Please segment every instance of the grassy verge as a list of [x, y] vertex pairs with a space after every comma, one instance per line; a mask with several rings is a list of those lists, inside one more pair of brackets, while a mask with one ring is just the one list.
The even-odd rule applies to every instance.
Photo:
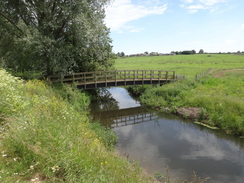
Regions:
[[101, 128], [96, 124], [89, 123], [86, 110], [89, 103], [89, 98], [84, 94], [70, 87], [64, 86], [51, 87], [43, 82], [37, 80], [24, 82], [10, 75], [3, 70], [0, 70], [0, 150], [1, 154], [0, 159], [0, 182], [100, 182], [154, 182], [154, 180], [143, 175], [137, 165], [131, 164], [117, 156], [111, 149], [111, 145], [116, 141], [115, 135], [110, 131]]

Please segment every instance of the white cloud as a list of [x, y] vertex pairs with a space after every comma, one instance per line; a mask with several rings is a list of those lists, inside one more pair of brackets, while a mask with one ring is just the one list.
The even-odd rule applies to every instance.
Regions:
[[[164, 13], [167, 8], [167, 4], [159, 5], [157, 4], [159, 3], [153, 3], [150, 1], [143, 1], [142, 3], [138, 4], [133, 4], [131, 0], [115, 0], [113, 4], [106, 9], [106, 16], [105, 20], [107, 27], [114, 31], [119, 31], [128, 30], [128, 26], [127, 23], [150, 15], [160, 15]], [[137, 29], [139, 28], [132, 27], [132, 32], [137, 32], [134, 30], [140, 31], [141, 29], [142, 28]], [[148, 3], [151, 2], [150, 4]]]
[[207, 5], [207, 6], [211, 6], [216, 4], [225, 2], [227, 0], [200, 0], [201, 3]]
[[[217, 7], [220, 4], [222, 4], [226, 2], [228, 0], [194, 0], [196, 1], [190, 0], [180, 0], [186, 4], [181, 5], [180, 7], [184, 8], [188, 10], [188, 12], [193, 13], [195, 13], [201, 10], [210, 10], [210, 12], [213, 12], [217, 10], [216, 6]], [[193, 3], [195, 4], [192, 4]]]
[[243, 23], [241, 27], [244, 29], [244, 25]]
[[193, 3], [195, 1], [193, 0], [181, 0], [182, 2], [187, 3]]

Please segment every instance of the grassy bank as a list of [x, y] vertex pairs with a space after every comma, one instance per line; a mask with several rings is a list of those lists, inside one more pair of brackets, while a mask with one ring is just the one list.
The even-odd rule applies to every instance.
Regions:
[[1, 154], [0, 159], [0, 182], [100, 182], [153, 182], [154, 180], [142, 174], [137, 165], [131, 164], [117, 156], [111, 149], [112, 144], [116, 141], [115, 135], [110, 131], [102, 128], [97, 124], [90, 124], [87, 115], [87, 107], [89, 103], [89, 98], [84, 94], [71, 87], [64, 86], [52, 87], [42, 82], [37, 80], [25, 82], [10, 75], [3, 70], [0, 70], [0, 150]]
[[[178, 73], [182, 73], [190, 76], [188, 80], [172, 83], [167, 85], [154, 87], [148, 86], [138, 86], [130, 88], [135, 94], [141, 95], [140, 99], [143, 104], [150, 107], [156, 108], [163, 111], [168, 111], [176, 113], [179, 108], [188, 108], [193, 107], [197, 108], [201, 111], [194, 120], [202, 122], [208, 125], [217, 127], [224, 130], [228, 133], [237, 135], [244, 136], [244, 55], [223, 55], [219, 54], [213, 55], [204, 55], [192, 55], [186, 56], [182, 55], [178, 56], [138, 57], [120, 59], [116, 61], [117, 68], [120, 69], [130, 67], [130, 69], [151, 69], [174, 70]], [[197, 81], [195, 81], [195, 75], [205, 71], [208, 70], [205, 76]], [[189, 117], [189, 114], [185, 113], [184, 117]]]

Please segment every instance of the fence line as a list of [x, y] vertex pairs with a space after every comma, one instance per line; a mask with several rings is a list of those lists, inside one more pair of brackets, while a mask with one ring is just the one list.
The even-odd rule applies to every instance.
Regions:
[[210, 67], [208, 70], [199, 74], [196, 74], [195, 79], [196, 81], [200, 81], [198, 80], [204, 77], [208, 74], [211, 69]]

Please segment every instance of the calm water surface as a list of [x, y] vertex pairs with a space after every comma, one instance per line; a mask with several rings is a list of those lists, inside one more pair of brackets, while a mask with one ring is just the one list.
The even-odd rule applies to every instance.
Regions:
[[175, 116], [161, 113], [140, 107], [139, 103], [132, 99], [125, 89], [121, 88], [111, 88], [102, 93], [106, 100], [102, 102], [93, 105], [92, 109], [96, 111], [94, 115], [101, 120], [101, 124], [111, 127], [118, 136], [118, 141], [116, 148], [122, 155], [127, 156], [129, 160], [135, 160], [149, 173], [153, 174], [157, 172], [163, 173], [168, 166], [170, 172], [174, 177], [186, 178], [193, 174], [194, 170], [199, 177], [210, 177], [209, 183], [227, 183], [231, 182], [238, 183], [244, 183], [244, 139], [227, 135], [220, 131], [216, 131], [205, 128], [188, 121], [185, 121]]

